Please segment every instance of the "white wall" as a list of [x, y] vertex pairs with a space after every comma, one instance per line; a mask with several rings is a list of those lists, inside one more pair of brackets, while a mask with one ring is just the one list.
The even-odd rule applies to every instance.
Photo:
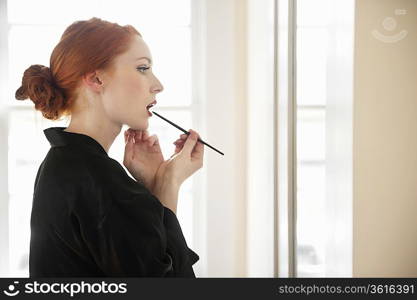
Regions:
[[258, 1], [248, 0], [206, 0], [205, 5], [207, 22], [205, 48], [206, 66], [205, 109], [207, 121], [207, 140], [211, 141], [225, 152], [224, 157], [206, 147], [207, 158], [205, 164], [207, 177], [206, 206], [206, 240], [207, 257], [206, 274], [210, 277], [272, 277], [274, 269], [274, 209], [273, 120], [273, 54], [273, 0]]
[[226, 154], [223, 156], [206, 147], [205, 167], [207, 176], [206, 211], [207, 262], [206, 277], [245, 277], [245, 244], [246, 228], [244, 219], [246, 208], [246, 124], [245, 107], [246, 103], [244, 78], [245, 70], [244, 54], [245, 50], [242, 44], [242, 38], [244, 22], [245, 0], [206, 0], [205, 4], [207, 25], [205, 54], [206, 58], [206, 72], [205, 111], [207, 120], [206, 139]]

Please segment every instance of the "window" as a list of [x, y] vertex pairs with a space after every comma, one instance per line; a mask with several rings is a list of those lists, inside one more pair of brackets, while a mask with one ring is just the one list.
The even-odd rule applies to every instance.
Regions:
[[278, 139], [277, 143], [278, 173], [278, 239], [277, 252], [279, 277], [350, 277], [352, 273], [352, 138], [353, 70], [354, 0], [277, 0], [277, 65]]
[[324, 265], [326, 233], [324, 213], [325, 209], [325, 145], [326, 81], [327, 29], [325, 26], [327, 9], [325, 1], [310, 1], [298, 0], [297, 5], [296, 59], [297, 63], [296, 77], [297, 117], [297, 196], [297, 277], [307, 277], [324, 276]]
[[351, 210], [352, 194], [351, 162], [352, 158], [352, 122], [351, 111], [352, 107], [353, 41], [353, 19], [354, 1], [348, 0], [339, 1], [323, 0], [296, 0], [296, 7], [296, 158], [296, 183], [297, 187], [296, 200], [296, 234], [297, 238], [296, 251], [296, 277], [324, 277], [351, 276], [352, 220]]
[[[157, 96], [158, 104], [155, 110], [186, 129], [193, 128], [193, 108], [191, 67], [192, 63], [191, 14], [191, 0], [171, 0], [138, 0], [110, 1], [90, 1], [15, 0], [0, 2], [0, 5], [7, 5], [7, 29], [1, 28], [0, 34], [7, 37], [7, 52], [0, 53], [8, 62], [8, 84], [7, 99], [2, 99], [8, 122], [8, 173], [9, 189], [7, 198], [0, 200], [8, 202], [9, 242], [1, 242], [3, 248], [1, 253], [9, 253], [9, 277], [28, 277], [28, 260], [30, 236], [30, 216], [34, 182], [39, 166], [50, 146], [42, 130], [54, 126], [68, 126], [70, 120], [52, 121], [43, 118], [40, 112], [35, 111], [33, 103], [29, 100], [20, 102], [14, 98], [14, 92], [20, 85], [24, 70], [32, 64], [42, 64], [49, 67], [50, 54], [66, 27], [76, 20], [84, 20], [95, 16], [122, 25], [131, 24], [142, 34], [150, 49], [155, 62], [153, 70], [164, 86], [164, 91]], [[193, 249], [193, 203], [194, 187], [192, 178], [184, 183], [180, 191], [178, 207], [178, 216], [188, 245]], [[150, 118], [149, 132], [158, 134], [164, 156], [167, 159], [174, 151], [173, 141], [182, 133], [155, 116]], [[125, 125], [109, 151], [109, 155], [122, 164], [124, 148], [123, 131], [127, 129]], [[6, 274], [8, 270], [0, 270]]]

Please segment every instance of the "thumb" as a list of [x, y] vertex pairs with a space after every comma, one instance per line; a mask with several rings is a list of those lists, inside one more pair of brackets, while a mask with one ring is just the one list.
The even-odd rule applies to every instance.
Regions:
[[197, 141], [197, 134], [194, 130], [190, 129], [189, 131], [190, 133], [187, 138], [183, 147], [182, 150], [183, 151], [189, 155], [191, 155], [193, 149]]

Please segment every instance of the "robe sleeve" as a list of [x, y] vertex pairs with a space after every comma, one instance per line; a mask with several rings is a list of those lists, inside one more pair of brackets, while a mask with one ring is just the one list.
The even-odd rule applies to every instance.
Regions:
[[88, 247], [96, 263], [106, 276], [117, 277], [195, 277], [192, 266], [199, 258], [195, 252], [188, 248], [176, 215], [168, 208], [162, 205], [158, 199], [150, 193], [145, 193], [131, 199], [113, 199], [110, 207], [104, 217], [95, 225], [84, 232]]

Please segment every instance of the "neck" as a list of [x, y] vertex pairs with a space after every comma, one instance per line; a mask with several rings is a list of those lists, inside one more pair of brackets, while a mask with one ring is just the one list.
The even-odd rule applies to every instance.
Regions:
[[70, 124], [64, 131], [84, 134], [89, 136], [96, 140], [105, 150], [108, 154], [110, 148], [118, 134], [120, 133], [122, 126], [121, 124], [117, 124], [108, 119], [105, 114], [97, 112], [97, 110], [93, 111], [84, 111], [81, 113], [72, 114]]

